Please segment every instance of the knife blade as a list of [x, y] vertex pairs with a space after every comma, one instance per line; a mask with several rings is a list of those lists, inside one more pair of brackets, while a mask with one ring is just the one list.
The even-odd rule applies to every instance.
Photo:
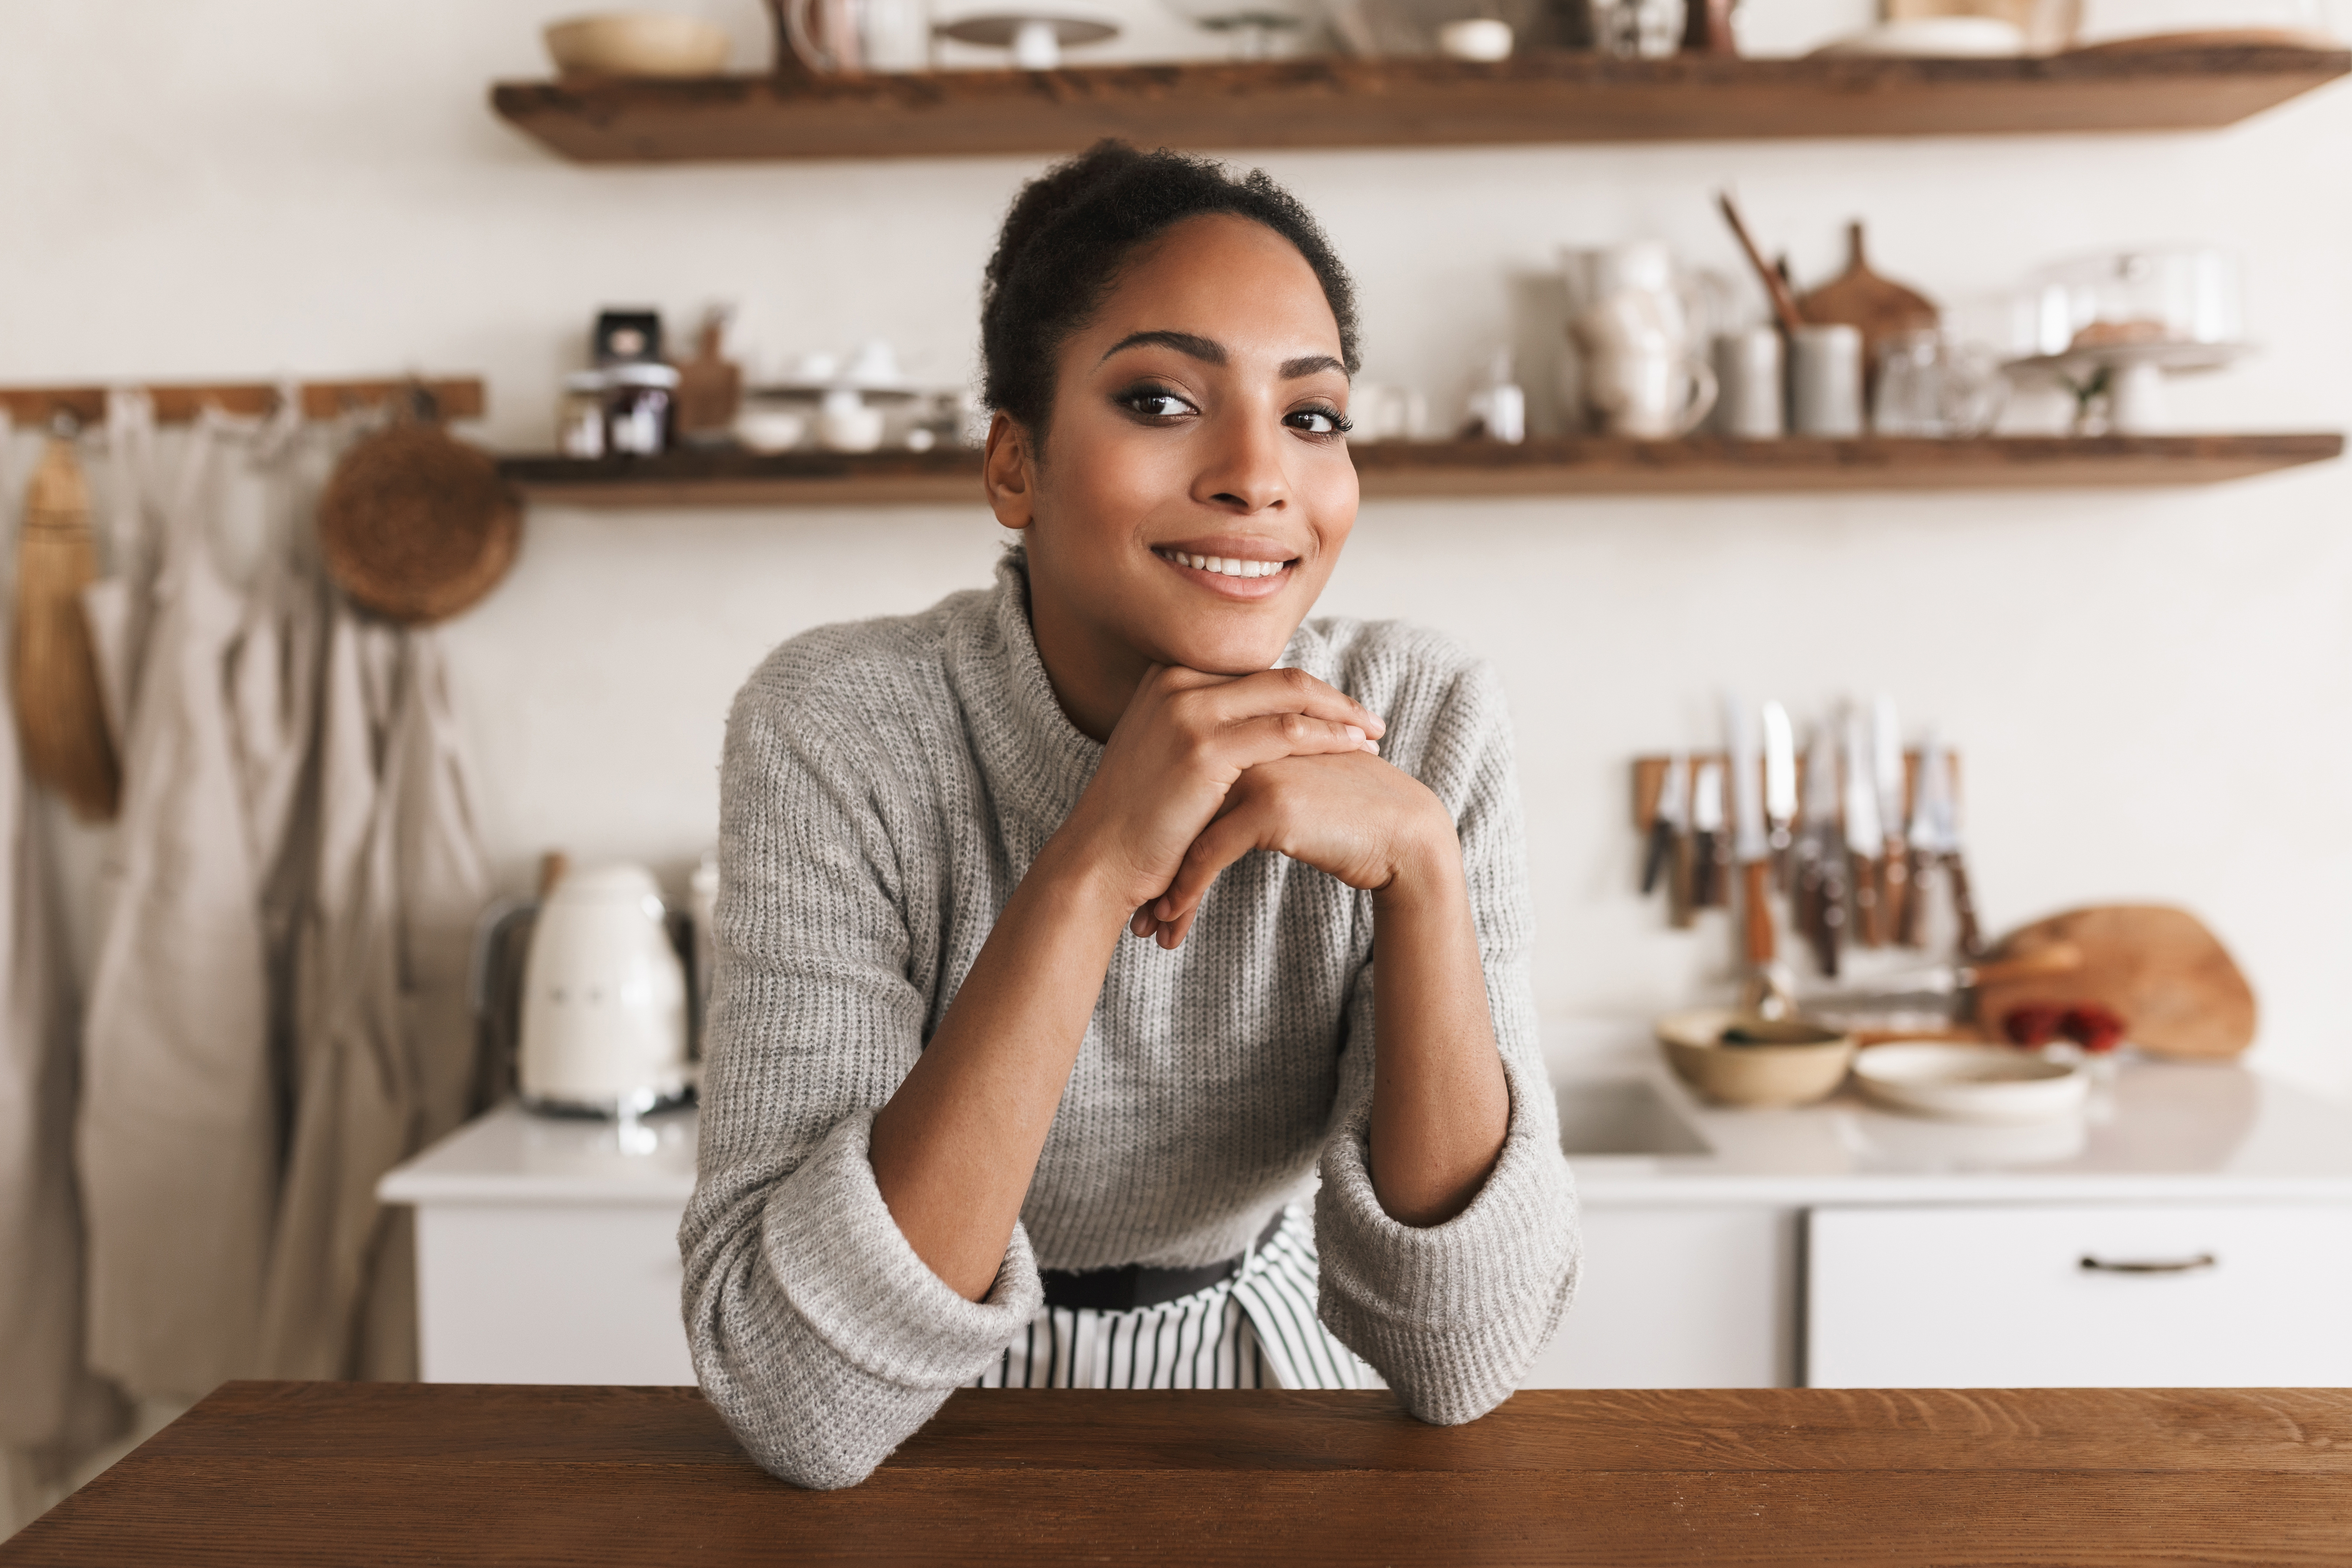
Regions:
[[1965, 858], [1957, 798], [1956, 763], [1949, 752], [1937, 748], [1936, 818], [1939, 861], [1949, 887], [1951, 901], [1958, 926], [1958, 950], [1962, 956], [1972, 959], [1981, 956], [1985, 949], [1973, 900], [1972, 885]]
[[1789, 885], [1792, 825], [1798, 810], [1798, 792], [1792, 728], [1786, 710], [1776, 700], [1767, 700], [1761, 708], [1764, 742], [1764, 798], [1769, 840], [1777, 881], [1785, 892]]
[[1693, 784], [1692, 841], [1693, 845], [1692, 905], [1701, 908], [1717, 907], [1727, 901], [1729, 841], [1724, 831], [1724, 765], [1720, 761], [1710, 759], [1698, 763]]
[[1886, 935], [1882, 929], [1878, 861], [1885, 844], [1878, 811], [1878, 795], [1867, 729], [1861, 710], [1849, 704], [1844, 715], [1844, 847], [1851, 863], [1849, 900], [1855, 916], [1850, 932], [1861, 946], [1883, 946]]
[[1640, 890], [1646, 896], [1655, 890], [1661, 876], [1670, 864], [1675, 839], [1689, 827], [1689, 776], [1686, 758], [1678, 752], [1669, 757], [1654, 812]]
[[1828, 726], [1817, 726], [1809, 745], [1802, 784], [1803, 806], [1792, 856], [1795, 920], [1813, 950], [1820, 971], [1830, 978], [1839, 974], [1841, 944], [1845, 921], [1845, 859], [1838, 820], [1837, 760], [1835, 743]]
[[1906, 795], [1905, 757], [1898, 718], [1893, 700], [1881, 694], [1874, 701], [1873, 714], [1874, 772], [1885, 847], [1880, 868], [1880, 924], [1891, 940], [1901, 941], [1906, 923], [1909, 888], [1907, 844], [1904, 830]]

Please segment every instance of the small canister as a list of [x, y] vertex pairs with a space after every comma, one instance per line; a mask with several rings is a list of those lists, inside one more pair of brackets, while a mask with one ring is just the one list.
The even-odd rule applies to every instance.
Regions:
[[587, 459], [602, 458], [606, 449], [606, 403], [609, 393], [609, 379], [604, 372], [588, 371], [567, 376], [557, 423], [558, 447], [566, 458]]
[[1863, 335], [1859, 329], [1847, 323], [1800, 326], [1790, 336], [1792, 427], [1798, 435], [1847, 439], [1861, 436], [1864, 426]]
[[666, 364], [618, 364], [605, 373], [611, 388], [607, 405], [607, 446], [612, 452], [645, 456], [656, 455], [667, 449], [672, 437], [677, 388], [680, 378], [677, 370]]
[[1716, 369], [1721, 393], [1716, 414], [1716, 427], [1720, 434], [1737, 439], [1772, 439], [1786, 435], [1784, 357], [1780, 331], [1769, 324], [1716, 337], [1714, 348]]

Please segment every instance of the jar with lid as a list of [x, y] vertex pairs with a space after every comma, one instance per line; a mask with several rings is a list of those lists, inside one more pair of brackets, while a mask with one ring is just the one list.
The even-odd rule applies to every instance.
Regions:
[[612, 452], [645, 456], [656, 455], [667, 449], [672, 440], [677, 391], [680, 378], [677, 369], [665, 364], [640, 363], [615, 365], [604, 373], [611, 385], [606, 405], [608, 447]]
[[565, 457], [579, 459], [602, 458], [606, 449], [606, 404], [609, 393], [609, 378], [604, 372], [587, 371], [566, 376], [557, 420], [558, 448]]

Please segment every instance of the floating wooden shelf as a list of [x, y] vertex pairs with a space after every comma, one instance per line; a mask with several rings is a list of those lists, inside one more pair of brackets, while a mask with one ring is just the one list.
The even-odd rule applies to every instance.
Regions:
[[[2211, 483], [2335, 458], [2345, 449], [2340, 434], [2314, 433], [2209, 436], [1826, 440], [1643, 442], [1600, 437], [1533, 440], [1516, 447], [1486, 442], [1389, 443], [1357, 447], [1351, 451], [1366, 498], [1669, 494], [2116, 487]], [[532, 502], [587, 507], [825, 506], [979, 502], [979, 453], [961, 448], [925, 453], [753, 455], [730, 449], [586, 461], [530, 455], [503, 458], [501, 471]]]
[[1993, 60], [1857, 58], [1626, 60], [1555, 50], [1489, 65], [1428, 58], [1371, 60], [1320, 56], [1269, 62], [1147, 65], [1033, 71], [962, 71], [836, 79], [761, 75], [685, 79], [499, 83], [491, 93], [496, 111], [565, 157], [591, 163], [1052, 153], [1077, 150], [1102, 137], [1206, 149], [1393, 146], [2176, 130], [2223, 127], [2352, 71], [2352, 51], [2239, 45]]

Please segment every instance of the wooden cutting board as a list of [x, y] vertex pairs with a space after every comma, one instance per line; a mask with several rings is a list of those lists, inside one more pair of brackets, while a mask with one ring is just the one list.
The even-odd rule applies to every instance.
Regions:
[[2161, 906], [2114, 906], [2076, 910], [2028, 925], [2002, 940], [1991, 957], [2017, 959], [2054, 942], [2073, 942], [2083, 953], [2082, 966], [2070, 973], [2025, 979], [1983, 987], [1978, 992], [1977, 1020], [1990, 1038], [2001, 1038], [2001, 1022], [2011, 1010], [2027, 1004], [2100, 1003], [2126, 1020], [2127, 1041], [2153, 1053], [2188, 1058], [2228, 1058], [2242, 1053], [2253, 1041], [2258, 1014], [2254, 994], [2227, 951], [2210, 931], [2187, 910]]
[[1876, 274], [1866, 263], [1864, 224], [1856, 221], [1850, 226], [1850, 258], [1847, 271], [1803, 296], [1799, 304], [1804, 320], [1814, 324], [1851, 324], [1863, 331], [1865, 379], [1874, 386], [1881, 345], [1885, 340], [1913, 331], [1936, 330], [1941, 316], [1937, 304], [1914, 289]]

